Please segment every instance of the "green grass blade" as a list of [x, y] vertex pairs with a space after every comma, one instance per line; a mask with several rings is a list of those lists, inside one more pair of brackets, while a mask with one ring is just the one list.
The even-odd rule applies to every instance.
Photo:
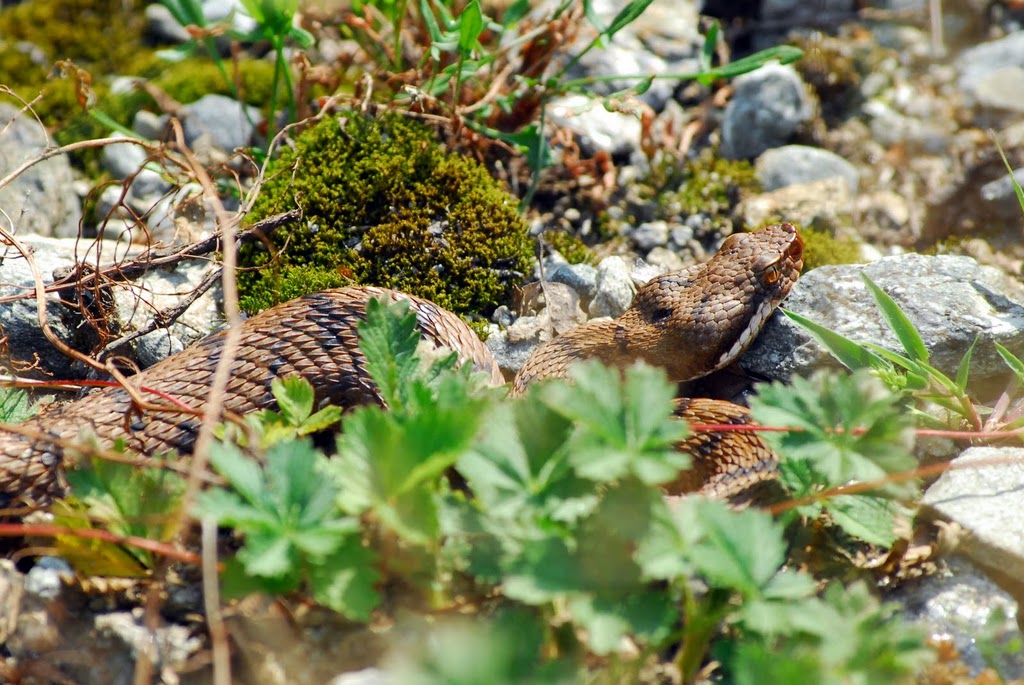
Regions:
[[1015, 191], [1019, 204], [1024, 213], [1024, 190], [1017, 181], [1013, 169], [1003, 151], [997, 139], [994, 131], [990, 130], [989, 133], [993, 140], [1004, 164], [1007, 170]]
[[912, 360], [928, 362], [929, 357], [927, 349], [917, 329], [903, 311], [893, 299], [873, 282], [863, 271], [861, 276], [872, 295], [883, 317], [906, 351]]
[[1020, 359], [999, 343], [994, 343], [997, 351], [1007, 365], [1014, 373], [1021, 384], [1024, 384], [1024, 363]]
[[790, 311], [782, 309], [783, 313], [806, 330], [834, 356], [838, 361], [851, 370], [866, 369], [872, 369], [889, 371], [893, 370], [890, 363], [862, 345], [811, 320]]
[[974, 350], [978, 342], [980, 336], [976, 336], [971, 345], [966, 352], [958, 367], [955, 380], [956, 386], [961, 394], [965, 393], [969, 375], [970, 364]]

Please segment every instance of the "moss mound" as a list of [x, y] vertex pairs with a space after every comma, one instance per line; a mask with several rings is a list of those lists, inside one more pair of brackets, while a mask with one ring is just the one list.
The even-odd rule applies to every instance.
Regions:
[[267, 244], [248, 244], [240, 252], [240, 265], [257, 268], [239, 274], [243, 308], [252, 313], [295, 296], [350, 282], [390, 287], [423, 297], [464, 316], [485, 315], [510, 298], [512, 287], [521, 282], [532, 260], [532, 245], [516, 202], [477, 162], [458, 155], [445, 155], [428, 128], [393, 114], [375, 120], [354, 114], [324, 121], [305, 132], [271, 166], [266, 183], [251, 215], [253, 221], [299, 206], [305, 212], [305, 226], [278, 230]]
[[863, 262], [859, 243], [851, 239], [837, 238], [827, 231], [808, 227], [801, 227], [801, 233], [804, 243], [804, 272], [825, 265], [854, 264]]

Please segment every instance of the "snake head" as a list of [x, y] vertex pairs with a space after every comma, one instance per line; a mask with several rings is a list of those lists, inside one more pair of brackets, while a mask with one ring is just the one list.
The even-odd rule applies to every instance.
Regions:
[[736, 359], [754, 339], [764, 324], [795, 283], [803, 264], [803, 242], [795, 226], [782, 222], [756, 232], [734, 234], [728, 237], [712, 259], [698, 267], [662, 275], [640, 289], [627, 316], [647, 331], [634, 352], [653, 364], [665, 367], [673, 381], [690, 380], [722, 368]]

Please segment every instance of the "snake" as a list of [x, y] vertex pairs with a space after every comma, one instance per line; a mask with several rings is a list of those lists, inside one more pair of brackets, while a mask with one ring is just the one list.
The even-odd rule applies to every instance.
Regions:
[[[794, 225], [782, 222], [755, 232], [731, 234], [707, 263], [660, 275], [639, 288], [630, 307], [618, 318], [588, 321], [539, 346], [514, 377], [509, 394], [519, 396], [537, 380], [565, 377], [574, 362], [592, 358], [623, 370], [639, 360], [663, 369], [671, 382], [682, 383], [706, 376], [732, 363], [750, 344], [797, 279], [803, 264], [803, 243]], [[384, 405], [359, 345], [359, 327], [370, 299], [407, 300], [423, 342], [451, 350], [497, 386], [505, 381], [494, 355], [460, 317], [425, 299], [379, 287], [351, 286], [310, 294], [267, 309], [245, 320], [222, 403], [225, 410], [239, 415], [277, 406], [271, 387], [273, 379], [299, 375], [313, 386], [316, 406], [332, 404], [346, 408], [367, 404]], [[133, 393], [119, 386], [105, 388], [43, 412], [22, 424], [18, 432], [0, 432], [0, 494], [3, 506], [41, 507], [69, 492], [65, 471], [75, 460], [75, 444], [108, 448], [123, 440], [125, 449], [147, 455], [190, 454], [199, 433], [201, 411], [224, 346], [226, 331], [219, 332], [129, 378]], [[669, 489], [733, 499], [776, 476], [777, 459], [755, 434], [748, 432], [697, 432], [678, 446], [691, 454], [693, 464]], [[693, 423], [748, 423], [748, 409], [727, 401], [705, 398], [680, 398], [675, 414]], [[190, 406], [194, 411], [185, 414], [173, 404]], [[148, 400], [142, 408], [133, 396]]]

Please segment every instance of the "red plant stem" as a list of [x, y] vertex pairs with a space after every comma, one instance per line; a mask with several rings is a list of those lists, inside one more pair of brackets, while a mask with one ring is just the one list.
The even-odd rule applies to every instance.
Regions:
[[178, 548], [172, 545], [136, 536], [120, 536], [101, 529], [75, 529], [49, 524], [28, 524], [0, 523], [0, 537], [16, 537], [35, 536], [54, 537], [63, 535], [79, 537], [85, 539], [94, 539], [122, 545], [135, 547], [149, 551], [162, 556], [197, 565], [201, 564], [201, 559], [199, 555]]
[[[82, 387], [121, 387], [120, 383], [116, 381], [90, 380], [66, 381], [40, 381], [27, 379], [9, 380], [0, 381], [0, 385], [8, 387], [29, 388], [46, 388], [66, 390]], [[169, 402], [183, 410], [194, 413], [196, 410], [177, 398], [163, 391], [142, 385], [139, 390], [156, 396]]]
[[[914, 430], [917, 436], [936, 437], [943, 437], [953, 439], [993, 439], [1017, 437], [1024, 435], [1024, 428], [1008, 430], [980, 431], [967, 431], [919, 428]], [[753, 424], [718, 424], [694, 423], [689, 426], [692, 431], [700, 432], [804, 432], [804, 428], [796, 427], [765, 426]], [[856, 428], [851, 431], [854, 435], [864, 434], [865, 428]], [[829, 431], [836, 434], [842, 434], [846, 432], [841, 427]]]

